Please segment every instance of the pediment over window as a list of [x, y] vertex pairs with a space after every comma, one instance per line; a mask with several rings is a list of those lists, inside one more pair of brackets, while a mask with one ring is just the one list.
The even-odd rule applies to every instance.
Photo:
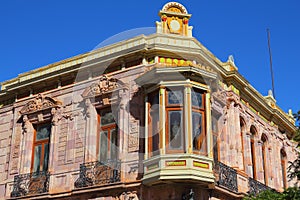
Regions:
[[40, 111], [47, 110], [49, 109], [58, 107], [62, 105], [62, 102], [59, 101], [53, 98], [49, 97], [45, 97], [41, 94], [39, 94], [36, 98], [30, 101], [22, 108], [20, 112], [22, 115], [26, 115], [34, 113]]
[[108, 77], [104, 75], [102, 76], [101, 76], [98, 82], [92, 84], [92, 85], [85, 89], [85, 90], [82, 95], [83, 98], [87, 98], [96, 97], [109, 93], [111, 93], [117, 90], [126, 89], [128, 89], [127, 85], [125, 84], [121, 81], [115, 78], [108, 78]]

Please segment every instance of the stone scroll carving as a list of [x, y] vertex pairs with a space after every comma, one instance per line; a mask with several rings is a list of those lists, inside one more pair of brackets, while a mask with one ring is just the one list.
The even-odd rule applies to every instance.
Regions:
[[128, 192], [124, 192], [118, 197], [116, 197], [116, 200], [139, 200], [138, 196], [136, 191], [130, 192], [130, 191]]
[[21, 109], [20, 113], [23, 115], [27, 115], [35, 112], [44, 110], [60, 106], [63, 104], [59, 101], [49, 97], [45, 97], [41, 94], [39, 94], [36, 98], [30, 101]]
[[83, 98], [87, 98], [99, 96], [113, 91], [119, 89], [125, 88], [126, 90], [127, 86], [124, 83], [119, 80], [115, 78], [108, 78], [108, 77], [104, 75], [102, 76], [101, 76], [98, 82], [94, 83], [85, 90], [82, 95]]

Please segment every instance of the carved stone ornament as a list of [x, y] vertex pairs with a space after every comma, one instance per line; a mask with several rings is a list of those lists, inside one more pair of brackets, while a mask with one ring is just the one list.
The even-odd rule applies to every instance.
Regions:
[[108, 78], [108, 77], [104, 75], [102, 76], [101, 76], [98, 82], [94, 83], [85, 90], [82, 95], [83, 98], [87, 98], [99, 96], [103, 94], [109, 93], [114, 91], [118, 89], [127, 88], [125, 84], [119, 80], [115, 78]]
[[59, 101], [49, 97], [45, 97], [41, 94], [39, 94], [36, 98], [30, 101], [21, 109], [20, 113], [23, 115], [25, 115], [33, 113], [44, 110], [61, 106], [63, 104]]
[[115, 199], [119, 200], [139, 200], [138, 195], [137, 197], [137, 192], [135, 191], [131, 192], [123, 192], [120, 196]]
[[182, 5], [176, 2], [170, 2], [166, 4], [165, 4], [163, 8], [162, 7], [162, 11], [167, 12], [172, 12], [184, 14], [188, 14], [187, 9]]

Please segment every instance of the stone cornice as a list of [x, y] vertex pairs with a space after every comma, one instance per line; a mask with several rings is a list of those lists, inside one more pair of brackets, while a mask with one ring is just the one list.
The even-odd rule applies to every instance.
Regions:
[[229, 75], [225, 76], [224, 79], [234, 85], [239, 85], [242, 90], [240, 91], [241, 93], [241, 97], [245, 100], [252, 103], [250, 104], [255, 107], [260, 113], [271, 121], [274, 121], [277, 125], [282, 126], [286, 129], [293, 134], [294, 131], [295, 133], [296, 128], [292, 122], [290, 121], [288, 116], [285, 116], [288, 114], [283, 114], [284, 112], [277, 106], [274, 108], [270, 107], [265, 100], [265, 98], [248, 82], [245, 78], [241, 76], [239, 72], [236, 71], [228, 73]]

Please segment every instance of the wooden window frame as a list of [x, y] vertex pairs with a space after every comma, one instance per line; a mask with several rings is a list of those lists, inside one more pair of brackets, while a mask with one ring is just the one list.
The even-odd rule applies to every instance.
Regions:
[[[185, 125], [184, 121], [185, 117], [184, 108], [184, 88], [182, 87], [173, 87], [175, 88], [167, 89], [166, 88], [165, 95], [165, 105], [166, 121], [165, 125], [166, 139], [165, 138], [166, 144], [166, 153], [184, 153], [185, 149], [185, 139], [186, 141], [185, 134]], [[182, 142], [181, 140], [182, 145], [181, 149], [171, 149], [169, 146], [170, 143], [169, 138], [170, 137], [169, 132], [169, 112], [171, 111], [181, 111], [182, 114], [181, 119], [181, 130], [182, 136], [181, 134]], [[178, 90], [182, 92], [182, 103], [180, 104], [169, 104], [169, 99], [168, 92], [172, 91], [176, 91], [174, 90]]]
[[[51, 123], [41, 123], [43, 124], [38, 124], [34, 125], [34, 137], [32, 149], [32, 154], [31, 159], [32, 157], [31, 164], [31, 173], [38, 173], [44, 171], [48, 171], [49, 165], [50, 151], [50, 146], [51, 130], [52, 128]], [[34, 169], [35, 151], [35, 147], [42, 145], [41, 153], [40, 158], [40, 162], [39, 169], [43, 168], [43, 166], [45, 158], [45, 145], [48, 144], [48, 165], [46, 170], [39, 171], [41, 170], [35, 172]], [[50, 126], [50, 130], [49, 137], [46, 139], [38, 140], [36, 139], [37, 135], [37, 131], [38, 127], [45, 126], [45, 125], [49, 125]]]
[[[159, 133], [160, 135], [159, 118], [160, 109], [159, 98], [159, 90], [157, 90], [148, 94], [148, 105], [147, 103], [148, 109], [147, 108], [148, 112], [148, 153], [150, 157], [154, 156], [159, 154], [160, 144], [160, 138]], [[159, 132], [155, 133], [159, 135], [153, 136], [152, 118], [151, 113], [151, 99], [156, 97], [154, 96], [157, 95], [158, 101], [158, 109], [156, 110], [158, 115], [158, 131]], [[158, 137], [158, 149], [154, 151], [153, 150], [153, 137]]]
[[[207, 150], [207, 140], [205, 143], [206, 135], [207, 137], [206, 130], [206, 103], [205, 99], [206, 95], [206, 92], [198, 89], [196, 88], [192, 88], [192, 91], [196, 92], [197, 92], [201, 93], [202, 103], [201, 107], [194, 106], [192, 103], [192, 92], [191, 93], [191, 99], [192, 113], [194, 112], [201, 113], [202, 117], [202, 127], [200, 139], [198, 142], [200, 143], [199, 145], [200, 149], [194, 150], [193, 143], [193, 141], [192, 142], [192, 149], [194, 154], [202, 155], [207, 156], [208, 151]], [[191, 134], [193, 135], [193, 124], [191, 124], [192, 128], [191, 126], [192, 133]], [[202, 150], [202, 145], [206, 145], [204, 147], [204, 151], [200, 151]], [[193, 117], [193, 115], [191, 119], [192, 121]], [[193, 139], [193, 138], [192, 136], [192, 141]]]
[[[111, 152], [112, 154], [111, 147], [111, 140], [112, 130], [115, 130], [117, 135], [117, 147], [119, 147], [119, 138], [118, 129], [116, 121], [114, 123], [102, 126], [101, 125], [101, 111], [110, 111], [112, 110], [107, 107], [99, 109], [97, 109], [97, 117], [98, 121], [97, 130], [97, 144], [96, 146], [97, 158], [99, 161], [103, 161], [105, 162], [108, 160], [115, 160], [118, 158], [119, 154], [118, 150], [116, 153], [116, 158], [111, 158]], [[100, 153], [101, 146], [100, 148], [101, 142], [101, 132], [105, 132], [103, 131], [107, 131], [107, 143], [106, 160], [101, 160], [100, 157]]]

